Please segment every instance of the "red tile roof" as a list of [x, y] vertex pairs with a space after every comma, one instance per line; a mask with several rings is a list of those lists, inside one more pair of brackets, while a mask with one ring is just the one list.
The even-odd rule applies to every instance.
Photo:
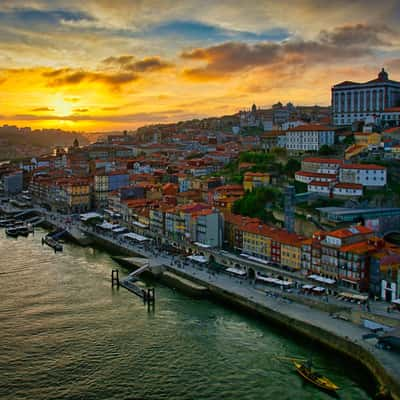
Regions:
[[301, 125], [287, 130], [288, 132], [299, 131], [332, 131], [335, 129], [332, 127], [324, 125], [312, 124], [308, 124], [306, 125]]
[[392, 108], [388, 108], [384, 109], [383, 113], [384, 112], [400, 112], [400, 107], [390, 107]]
[[336, 174], [329, 174], [312, 172], [304, 171], [297, 171], [295, 175], [300, 176], [315, 178], [325, 178], [335, 180], [337, 176]]
[[[358, 225], [359, 226], [354, 226], [349, 228], [345, 228], [329, 232], [327, 236], [332, 236], [338, 238], [344, 238], [362, 234], [372, 234], [374, 231], [371, 229], [364, 226]], [[354, 232], [351, 231], [354, 230]]]
[[307, 184], [313, 186], [328, 187], [330, 186], [330, 182], [326, 182], [316, 181], [314, 180]]
[[386, 170], [386, 168], [382, 166], [373, 164], [346, 164], [342, 165], [343, 170], [344, 169], [351, 169], [370, 170]]
[[325, 164], [323, 163], [330, 164], [335, 164], [342, 165], [344, 161], [340, 159], [330, 158], [309, 157], [308, 157], [302, 160], [303, 162], [318, 163]]
[[359, 184], [349, 183], [337, 183], [335, 186], [335, 188], [353, 189], [363, 189], [363, 185]]

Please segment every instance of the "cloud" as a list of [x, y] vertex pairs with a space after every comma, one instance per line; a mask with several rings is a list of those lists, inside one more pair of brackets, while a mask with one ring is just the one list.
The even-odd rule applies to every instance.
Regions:
[[78, 97], [66, 97], [65, 96], [64, 101], [74, 103], [78, 102], [81, 99]]
[[259, 33], [255, 32], [231, 29], [214, 24], [206, 23], [200, 21], [188, 20], [172, 20], [156, 25], [146, 31], [146, 34], [159, 37], [176, 37], [180, 39], [195, 41], [201, 40], [209, 42], [233, 40], [269, 40], [280, 41], [288, 38], [290, 34], [286, 28], [273, 28]]
[[70, 68], [64, 68], [51, 71], [47, 71], [43, 73], [43, 77], [49, 78], [48, 85], [54, 87], [74, 85], [77, 85], [83, 82], [99, 82], [116, 88], [122, 85], [136, 81], [139, 77], [137, 75], [131, 72], [112, 72], [108, 73], [104, 72], [97, 72], [81, 70], [77, 70]]
[[80, 113], [84, 113], [89, 111], [89, 109], [85, 108], [77, 108], [73, 109], [73, 112]]
[[170, 109], [172, 110], [149, 112], [133, 113], [129, 114], [115, 115], [79, 115], [75, 114], [66, 116], [52, 115], [19, 114], [7, 118], [8, 120], [25, 121], [70, 121], [74, 122], [91, 121], [100, 121], [116, 123], [146, 122], [154, 122], [167, 121], [172, 119], [176, 120], [179, 116], [184, 114], [186, 110], [178, 109]]
[[400, 58], [396, 58], [394, 59], [393, 59], [386, 61], [384, 65], [387, 65], [389, 69], [397, 71], [400, 70]]
[[104, 111], [116, 111], [120, 109], [121, 108], [116, 106], [114, 107], [102, 107], [101, 110]]
[[373, 25], [358, 24], [354, 25], [348, 25], [337, 27], [331, 31], [324, 30], [320, 32], [319, 38], [322, 43], [327, 43], [331, 45], [338, 46], [391, 46], [392, 42], [392, 38], [395, 33], [394, 30], [384, 25]]
[[53, 108], [45, 107], [37, 107], [39, 108], [35, 108], [30, 111], [37, 112], [47, 112], [45, 111], [50, 112], [55, 110]]
[[135, 59], [135, 57], [131, 55], [123, 55], [118, 57], [112, 56], [107, 58], [102, 61], [105, 64], [111, 65], [115, 65], [123, 67], [132, 63]]
[[149, 72], [160, 71], [171, 68], [173, 64], [167, 61], [163, 60], [159, 57], [154, 56], [145, 58], [141, 60], [135, 61], [135, 57], [131, 55], [125, 55], [117, 57], [109, 57], [103, 60], [102, 63], [113, 67], [117, 67], [123, 70], [141, 73], [145, 72]]
[[281, 68], [286, 69], [291, 66], [307, 66], [311, 67], [317, 64], [335, 64], [352, 60], [357, 60], [371, 55], [377, 50], [379, 45], [388, 43], [379, 36], [381, 32], [386, 34], [389, 30], [385, 27], [371, 27], [364, 25], [357, 25], [336, 28], [332, 31], [322, 31], [317, 40], [291, 39], [280, 43], [272, 42], [264, 42], [251, 44], [242, 42], [229, 42], [214, 46], [181, 52], [181, 57], [185, 60], [204, 63], [199, 67], [186, 68], [183, 75], [189, 79], [201, 81], [211, 79], [220, 79], [237, 72], [257, 68], [269, 68], [274, 65], [278, 75]]

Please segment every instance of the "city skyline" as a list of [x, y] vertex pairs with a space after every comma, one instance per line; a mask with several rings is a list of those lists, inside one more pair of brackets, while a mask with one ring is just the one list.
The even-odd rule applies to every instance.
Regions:
[[248, 2], [245, 10], [240, 2], [156, 1], [113, 1], [112, 6], [106, 1], [18, 1], [3, 1], [0, 7], [0, 79], [1, 101], [0, 124], [89, 131], [133, 129], [145, 124], [174, 122], [179, 120], [231, 114], [253, 103], [268, 106], [278, 101], [307, 105], [330, 105], [331, 86], [343, 80], [365, 81], [373, 78], [381, 67], [385, 67], [395, 81], [400, 79], [400, 43], [396, 21], [400, 15], [400, 6], [397, 1], [387, 0], [380, 4], [370, 1], [355, 1], [350, 5], [341, 0], [331, 1], [328, 5], [319, 1], [305, 0], [280, 4], [267, 1]]

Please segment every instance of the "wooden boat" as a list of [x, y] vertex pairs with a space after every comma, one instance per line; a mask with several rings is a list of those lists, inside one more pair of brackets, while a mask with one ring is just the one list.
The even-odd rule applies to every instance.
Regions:
[[42, 238], [42, 245], [45, 244], [54, 249], [55, 252], [64, 250], [63, 249], [63, 246], [57, 241], [50, 236], [46, 234], [45, 238]]
[[311, 366], [309, 366], [305, 363], [301, 363], [297, 361], [293, 360], [296, 370], [304, 379], [321, 389], [329, 392], [334, 393], [340, 388], [332, 382], [326, 377], [322, 375], [315, 371], [313, 371]]

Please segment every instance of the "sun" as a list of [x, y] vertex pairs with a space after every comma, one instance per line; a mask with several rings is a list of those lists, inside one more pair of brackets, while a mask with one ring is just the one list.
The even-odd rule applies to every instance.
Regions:
[[71, 103], [67, 102], [61, 97], [57, 97], [53, 102], [53, 104], [54, 114], [58, 116], [70, 116], [72, 113], [72, 107]]

